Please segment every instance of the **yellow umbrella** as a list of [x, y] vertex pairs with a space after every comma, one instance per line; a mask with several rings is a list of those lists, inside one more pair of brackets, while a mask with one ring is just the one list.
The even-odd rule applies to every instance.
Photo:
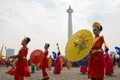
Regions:
[[1, 50], [0, 51], [0, 59], [5, 56], [2, 55], [2, 53], [4, 45], [3, 43]]
[[66, 57], [69, 59], [67, 60], [73, 61], [77, 61], [85, 57], [89, 52], [92, 46], [93, 42], [93, 38], [92, 34], [89, 30], [83, 29], [79, 31], [74, 34], [69, 40], [66, 45], [65, 51], [66, 55]]

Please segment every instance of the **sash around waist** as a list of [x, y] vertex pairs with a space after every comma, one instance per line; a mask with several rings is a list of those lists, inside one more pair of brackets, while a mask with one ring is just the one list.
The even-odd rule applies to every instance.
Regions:
[[19, 57], [18, 59], [27, 59], [27, 57], [25, 56], [21, 56], [23, 57]]
[[94, 49], [90, 52], [93, 54], [98, 52], [102, 52], [102, 49]]

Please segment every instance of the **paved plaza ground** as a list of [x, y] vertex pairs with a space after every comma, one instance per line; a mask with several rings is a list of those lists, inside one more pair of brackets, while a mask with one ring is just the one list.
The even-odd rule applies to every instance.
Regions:
[[[53, 74], [53, 67], [52, 70], [47, 70], [50, 77], [50, 80], [91, 80], [87, 78], [87, 74], [82, 74], [79, 72], [79, 68], [78, 67], [76, 68], [72, 68], [69, 70], [65, 67], [64, 67], [61, 72], [61, 74]], [[9, 75], [7, 75], [4, 73], [12, 67], [7, 68], [5, 67], [4, 67], [0, 67], [0, 80], [14, 80], [14, 77]], [[120, 68], [115, 68], [114, 70], [114, 74], [111, 76], [105, 76], [104, 80], [120, 80]], [[42, 74], [41, 70], [36, 71], [35, 73], [31, 73], [31, 77], [25, 77], [24, 80], [41, 80], [42, 79], [42, 75], [41, 72]]]

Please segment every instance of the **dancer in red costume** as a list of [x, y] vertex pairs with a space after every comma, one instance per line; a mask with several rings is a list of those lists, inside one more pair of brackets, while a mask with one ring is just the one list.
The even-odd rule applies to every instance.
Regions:
[[19, 59], [16, 61], [15, 67], [10, 70], [7, 72], [5, 73], [12, 75], [14, 75], [14, 79], [17, 80], [24, 80], [24, 75], [26, 77], [30, 77], [30, 71], [28, 65], [27, 57], [28, 51], [27, 45], [30, 41], [30, 38], [27, 37], [23, 39], [21, 43], [21, 45], [24, 47], [22, 47], [17, 55], [10, 56], [9, 58], [12, 58], [17, 59], [15, 58]]
[[61, 64], [62, 66], [60, 59], [60, 54], [62, 53], [59, 52], [56, 58], [54, 66], [54, 74], [60, 74], [62, 69], [62, 67]]
[[99, 35], [102, 30], [102, 25], [101, 27], [100, 23], [96, 22], [93, 24], [93, 32], [95, 36], [93, 40], [93, 45], [90, 52], [90, 56], [88, 64], [88, 78], [91, 78], [91, 80], [104, 80], [104, 57], [102, 51], [102, 45], [104, 41], [104, 40], [103, 36], [101, 36]]
[[48, 74], [46, 70], [47, 67], [48, 69], [48, 58], [47, 57], [49, 53], [48, 49], [50, 45], [51, 44], [45, 43], [44, 50], [45, 48], [44, 54], [44, 58], [40, 65], [40, 67], [42, 70], [43, 79], [41, 80], [48, 80], [49, 78]]
[[110, 56], [108, 52], [109, 50], [109, 48], [107, 48], [106, 47], [104, 56], [105, 58], [105, 74], [108, 75], [112, 75], [113, 74], [113, 70], [112, 59], [111, 61]]

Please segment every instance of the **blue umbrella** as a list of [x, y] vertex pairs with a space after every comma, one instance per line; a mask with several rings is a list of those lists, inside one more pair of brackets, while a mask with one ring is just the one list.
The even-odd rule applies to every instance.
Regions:
[[56, 53], [57, 52], [52, 51], [52, 55], [55, 60], [57, 55]]
[[115, 49], [120, 56], [120, 47], [117, 47], [116, 45]]

